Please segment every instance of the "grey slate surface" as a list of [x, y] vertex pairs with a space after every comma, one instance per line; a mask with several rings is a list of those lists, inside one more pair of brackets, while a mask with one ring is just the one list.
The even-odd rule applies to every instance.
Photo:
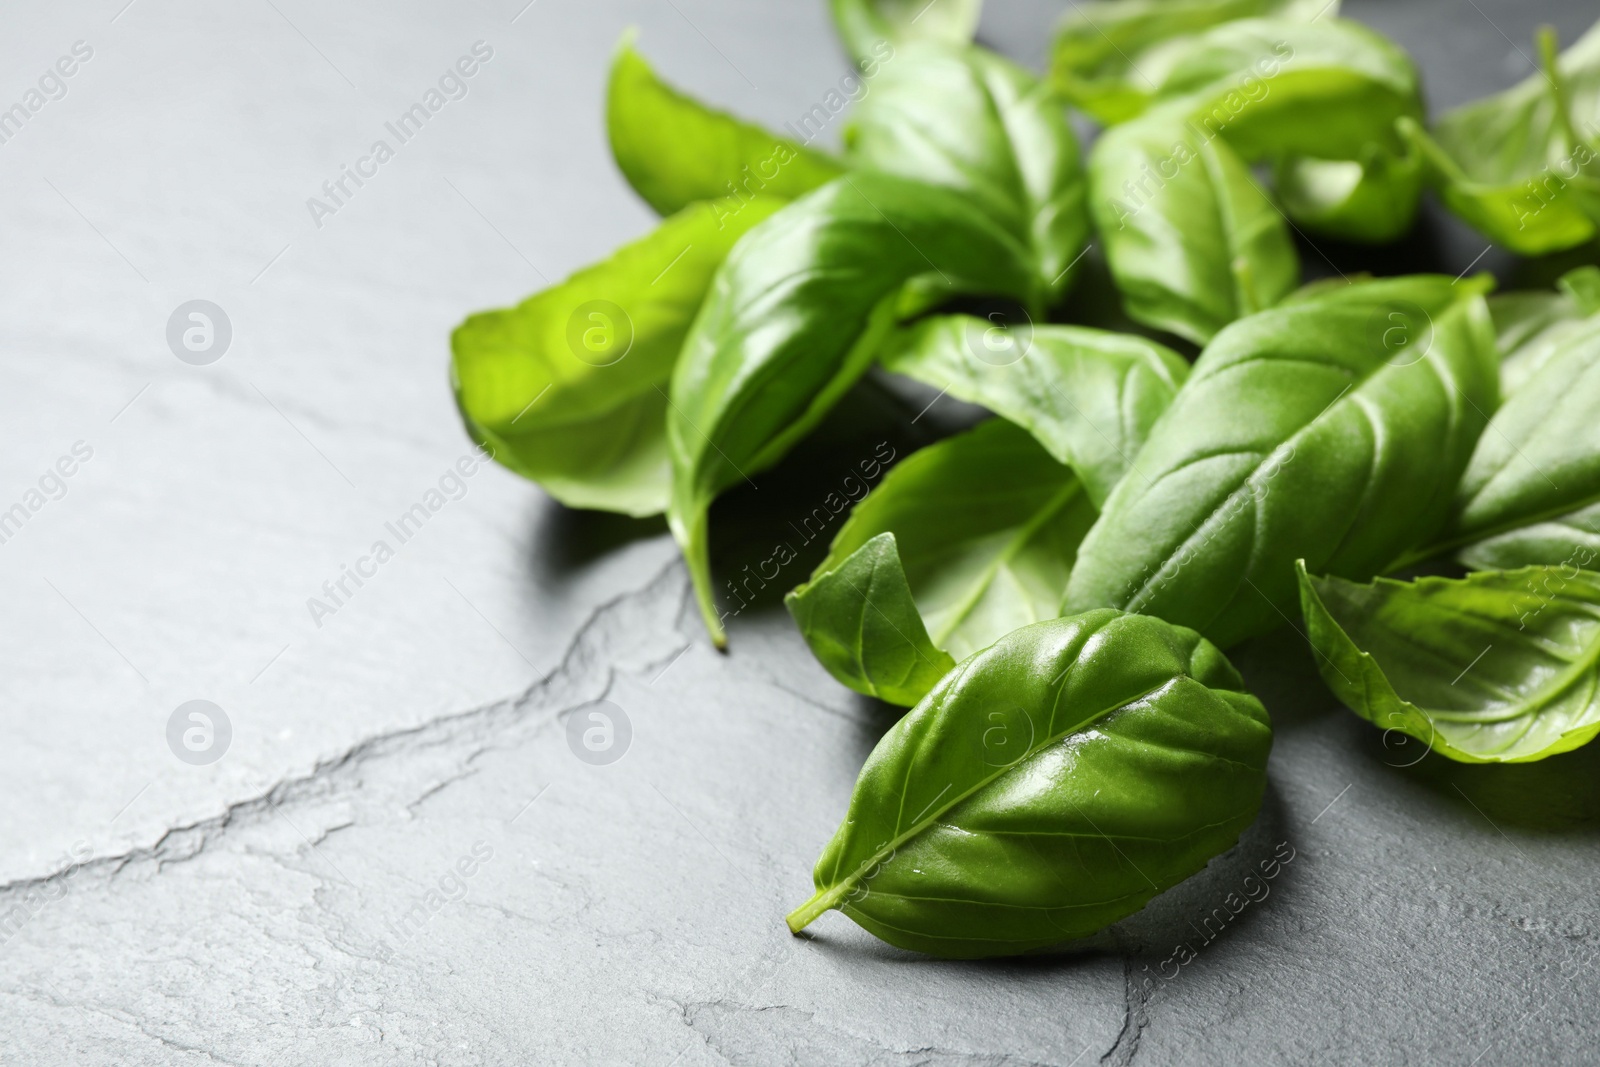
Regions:
[[[687, 579], [661, 526], [564, 512], [510, 473], [484, 468], [330, 618], [307, 608], [467, 451], [444, 381], [447, 331], [469, 310], [512, 302], [652, 225], [609, 163], [599, 117], [607, 56], [629, 23], [669, 79], [774, 126], [809, 109], [845, 72], [819, 0], [775, 5], [708, 0], [432, 4], [71, 0], [0, 12], [5, 106], [81, 40], [93, 53], [0, 153], [7, 208], [0, 268], [0, 509], [20, 500], [79, 441], [93, 454], [0, 550], [0, 723], [0, 1062], [23, 1064], [921, 1064], [1594, 1062], [1600, 750], [1513, 769], [1471, 769], [1415, 757], [1331, 703], [1293, 633], [1259, 640], [1236, 657], [1277, 722], [1271, 786], [1261, 819], [1232, 853], [1091, 944], [1048, 958], [980, 964], [930, 962], [881, 946], [835, 913], [797, 940], [782, 927], [889, 711], [844, 692], [812, 662], [774, 594], [733, 621], [731, 655], [712, 653], [686, 604]], [[1527, 73], [1532, 27], [1552, 21], [1570, 41], [1597, 12], [1578, 2], [1351, 0], [1344, 10], [1391, 33], [1416, 55], [1438, 107], [1489, 92]], [[812, 506], [878, 440], [903, 452], [921, 441], [889, 426], [905, 402], [868, 385], [817, 443], [717, 511], [719, 565], [732, 570], [766, 556], [775, 529]], [[480, 39], [494, 54], [438, 116], [318, 228], [304, 204]], [[193, 298], [222, 306], [234, 337], [217, 363], [189, 367], [168, 351], [168, 316]], [[234, 733], [220, 760], [192, 767], [167, 747], [168, 718], [193, 698], [222, 706]], [[1059, 3], [994, 0], [985, 40], [1037, 63]], [[608, 767], [575, 759], [567, 733], [604, 699], [626, 711], [632, 744]], [[1437, 213], [1398, 262], [1459, 272], [1484, 250], [1482, 240]], [[1261, 859], [1294, 858], [1219, 935], [1203, 923]], [[1312, 272], [1360, 258], [1332, 246], [1301, 251]], [[1493, 250], [1480, 263], [1509, 277], [1514, 264]]]

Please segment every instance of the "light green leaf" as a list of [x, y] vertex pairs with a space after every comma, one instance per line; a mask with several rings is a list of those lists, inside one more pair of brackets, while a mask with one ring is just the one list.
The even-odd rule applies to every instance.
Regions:
[[1321, 571], [1357, 579], [1370, 578], [1439, 530], [1449, 513], [1455, 471], [1462, 470], [1497, 398], [1496, 357], [1491, 323], [1476, 284], [1438, 275], [1356, 283], [1300, 299], [1235, 323], [1209, 344], [1135, 461], [1142, 476], [1120, 481], [1081, 548], [1066, 595], [1067, 612], [1107, 606], [1151, 614], [1195, 628], [1223, 647], [1280, 625], [1294, 607], [1296, 558]]
[[1077, 143], [1061, 102], [1049, 87], [1015, 64], [981, 48], [922, 43], [906, 44], [882, 70], [860, 103], [844, 135], [852, 164], [959, 190], [1034, 250], [1039, 275], [1054, 297], [1066, 287], [1068, 270], [1083, 249], [1089, 226], [1085, 203], [1086, 189]]
[[[1002, 419], [992, 419], [968, 432], [922, 449], [905, 459], [857, 506], [810, 580], [785, 599], [813, 651], [836, 678], [853, 689], [907, 706], [918, 701], [955, 661], [987, 645], [1022, 625], [1055, 617], [1079, 543], [1097, 515], [1076, 479], [1025, 431]], [[868, 587], [869, 575], [882, 595]]]
[[960, 45], [971, 42], [981, 14], [982, 0], [938, 0], [937, 4], [925, 0], [829, 0], [836, 28], [847, 49], [858, 64], [887, 62], [896, 57], [898, 48], [920, 41]]
[[1155, 420], [1170, 403], [1189, 371], [1188, 364], [1164, 345], [1135, 335], [1080, 327], [1048, 325], [1007, 329], [972, 316], [933, 316], [896, 333], [879, 359], [886, 370], [912, 377], [961, 400], [979, 404], [1032, 432], [1056, 460], [1071, 467], [1083, 484], [1091, 502], [1098, 506], [1128, 470]]
[[1071, 102], [1107, 126], [1134, 118], [1148, 106], [1160, 87], [1156, 78], [1170, 68], [1173, 55], [1189, 48], [1195, 35], [1221, 24], [1242, 18], [1267, 17], [1307, 22], [1321, 15], [1337, 15], [1339, 2], [1319, 0], [1091, 0], [1069, 4], [1058, 30], [1051, 65], [1051, 78]]
[[797, 932], [834, 907], [876, 936], [899, 947], [946, 957], [969, 958], [1015, 954], [1085, 936], [1140, 909], [1152, 896], [1197, 872], [1255, 819], [1263, 792], [1271, 733], [1266, 712], [1218, 650], [1193, 632], [1147, 617], [1100, 611], [1026, 626], [962, 662], [884, 736], [866, 762], [842, 824], [815, 864], [815, 894], [786, 920]]
[[707, 293], [714, 273], [744, 232], [780, 208], [783, 202], [761, 197], [748, 203], [697, 204], [663, 221], [654, 232], [514, 307], [471, 315], [452, 334], [452, 384], [468, 433], [507, 467], [541, 484], [551, 495], [567, 505], [644, 516], [665, 510], [671, 478], [665, 433], [666, 387], [686, 334]]
[[1224, 140], [1207, 137], [1187, 119], [1187, 104], [1156, 111], [1105, 132], [1089, 157], [1090, 205], [1107, 261], [1122, 294], [1129, 317], [1203, 345], [1228, 323], [1272, 305], [1298, 284], [1299, 264], [1285, 220], [1239, 156]]
[[1423, 182], [1422, 153], [1408, 142], [1396, 153], [1376, 143], [1370, 144], [1358, 160], [1323, 160], [1297, 156], [1286, 159], [1276, 167], [1276, 188], [1286, 214], [1301, 228], [1352, 242], [1385, 243], [1395, 240], [1409, 231], [1416, 218]]
[[1343, 703], [1377, 726], [1404, 732], [1451, 759], [1467, 763], [1527, 762], [1577, 748], [1600, 734], [1600, 575], [1572, 568], [1540, 568], [1473, 574], [1464, 579], [1425, 578], [1409, 583], [1380, 579], [1369, 585], [1309, 576], [1302, 565], [1299, 572], [1303, 611], [1323, 677]]
[[659, 213], [669, 215], [699, 201], [726, 202], [728, 211], [756, 196], [796, 199], [838, 176], [844, 169], [835, 159], [757, 126], [710, 108], [665, 84], [632, 46], [630, 36], [618, 48], [611, 71], [607, 100], [607, 128], [614, 159], [634, 190]]
[[674, 372], [667, 425], [674, 473], [668, 521], [686, 557], [704, 619], [715, 643], [725, 643], [711, 588], [706, 512], [716, 495], [772, 465], [819, 420], [871, 363], [895, 323], [956, 292], [1005, 295], [1037, 307], [1041, 294], [1028, 251], [1011, 234], [956, 192], [878, 173], [866, 172], [844, 177], [785, 208], [747, 235], [721, 269]]
[[1494, 321], [1502, 361], [1501, 378], [1503, 395], [1509, 396], [1529, 380], [1566, 341], [1584, 328], [1587, 320], [1600, 313], [1600, 267], [1584, 266], [1569, 272], [1558, 281], [1558, 291], [1520, 291], [1497, 294], [1489, 299], [1489, 308]]

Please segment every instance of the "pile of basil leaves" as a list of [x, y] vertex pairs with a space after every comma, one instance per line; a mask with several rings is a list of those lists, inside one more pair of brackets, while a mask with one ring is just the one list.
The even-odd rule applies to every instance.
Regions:
[[[1108, 0], [1070, 5], [1046, 80], [971, 42], [979, 0], [832, 0], [833, 15], [859, 72], [837, 156], [714, 110], [670, 88], [626, 40], [611, 74], [606, 122], [618, 167], [663, 220], [657, 230], [515, 307], [471, 316], [453, 334], [453, 385], [471, 437], [568, 506], [668, 517], [714, 643], [725, 645], [708, 558], [708, 509], [718, 494], [776, 464], [872, 366], [988, 408], [996, 417], [906, 457], [857, 505], [816, 572], [786, 600], [815, 656], [844, 686], [911, 709], [869, 756], [842, 826], [815, 866], [815, 895], [788, 919], [795, 931], [832, 907], [891, 944], [953, 958], [1015, 953], [1079, 937], [1131, 913], [1232, 845], [1260, 807], [1271, 735], [1267, 714], [1220, 650], [1285, 624], [1307, 635], [1327, 684], [1357, 714], [1460, 762], [1529, 762], [1580, 746], [1600, 730], [1600, 269], [1577, 269], [1554, 291], [1492, 295], [1489, 277], [1340, 277], [1303, 287], [1293, 232], [1383, 243], [1409, 230], [1425, 187], [1490, 240], [1535, 255], [1591, 242], [1600, 217], [1600, 27], [1562, 54], [1545, 34], [1542, 69], [1516, 87], [1426, 123], [1417, 70], [1402, 49], [1320, 0]], [[1140, 334], [1052, 323], [1092, 241]], [[953, 297], [980, 295], [1025, 308], [1027, 328], [947, 312]], [[1068, 104], [1105, 126], [1085, 161], [1068, 120]], [[1385, 578], [1445, 559], [1464, 577]], [[818, 130], [845, 104], [836, 92], [812, 114]]]

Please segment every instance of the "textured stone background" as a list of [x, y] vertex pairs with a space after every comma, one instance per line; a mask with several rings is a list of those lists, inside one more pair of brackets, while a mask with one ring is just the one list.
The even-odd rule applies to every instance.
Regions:
[[[1258, 641], [1237, 656], [1278, 723], [1271, 787], [1261, 820], [1232, 853], [1085, 948], [1029, 961], [950, 965], [888, 950], [835, 913], [795, 940], [780, 917], [809, 892], [809, 870], [889, 712], [843, 691], [814, 664], [774, 596], [733, 620], [731, 655], [713, 654], [686, 608], [687, 581], [662, 526], [564, 512], [510, 473], [486, 468], [334, 616], [315, 626], [305, 605], [468, 450], [445, 385], [446, 334], [467, 310], [513, 302], [652, 225], [609, 163], [599, 117], [608, 53], [629, 23], [666, 76], [729, 108], [776, 125], [807, 111], [845, 72], [820, 2], [501, 0], [445, 4], [72, 0], [0, 13], [1, 107], [81, 39], [94, 55], [0, 152], [7, 207], [0, 269], [0, 510], [81, 440], [94, 455], [1, 551], [0, 916], [0, 1063], [464, 1064], [529, 1062], [926, 1064], [1579, 1062], [1594, 1056], [1600, 747], [1527, 768], [1480, 770], [1415, 758], [1331, 703], [1293, 633]], [[1459, 103], [1525, 75], [1534, 25], [1551, 20], [1572, 40], [1594, 12], [1578, 0], [1351, 0], [1345, 11], [1393, 34], [1419, 58], [1435, 106]], [[720, 566], [749, 564], [881, 440], [905, 454], [907, 400], [868, 382], [816, 442], [716, 512]], [[463, 100], [452, 102], [319, 229], [304, 205], [478, 39], [495, 49]], [[224, 307], [235, 337], [219, 363], [188, 367], [167, 350], [168, 315], [195, 297]], [[164, 732], [175, 707], [197, 697], [225, 708], [234, 736], [221, 760], [198, 768], [175, 759]], [[567, 721], [603, 698], [626, 710], [634, 737], [619, 763], [586, 766], [567, 747]], [[984, 39], [1031, 63], [1041, 58], [1057, 2], [996, 0]], [[1482, 240], [1436, 214], [1389, 268], [1466, 269]], [[1208, 943], [1197, 924], [1277, 849], [1295, 854], [1269, 892]], [[1322, 241], [1301, 251], [1311, 272], [1372, 261]], [[443, 882], [451, 898], [404, 936], [395, 925]], [[1511, 278], [1512, 263], [1492, 251], [1478, 263]], [[1199, 947], [1182, 967], [1167, 963], [1181, 941]], [[471, 878], [449, 878], [477, 850]]]

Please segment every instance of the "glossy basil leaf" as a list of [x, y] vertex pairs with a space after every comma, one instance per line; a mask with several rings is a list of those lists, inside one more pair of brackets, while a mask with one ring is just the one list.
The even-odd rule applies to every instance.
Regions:
[[857, 63], [886, 62], [894, 57], [901, 46], [919, 41], [932, 41], [950, 44], [966, 44], [972, 40], [982, 10], [982, 0], [938, 0], [937, 4], [923, 0], [829, 0], [836, 28], [847, 49]]
[[1320, 0], [1093, 0], [1069, 4], [1058, 29], [1051, 62], [1051, 77], [1069, 101], [1106, 125], [1113, 125], [1135, 117], [1147, 107], [1160, 88], [1155, 76], [1171, 67], [1171, 57], [1189, 47], [1194, 35], [1223, 23], [1242, 18], [1265, 17], [1302, 21], [1338, 13], [1338, 2], [1325, 3]]
[[1501, 378], [1503, 394], [1509, 396], [1534, 375], [1568, 338], [1584, 328], [1587, 319], [1600, 314], [1600, 267], [1584, 266], [1571, 271], [1560, 279], [1556, 292], [1521, 291], [1498, 294], [1488, 299], [1502, 358]]
[[1165, 410], [1190, 370], [1186, 361], [1163, 345], [1136, 335], [1072, 326], [1045, 325], [1009, 328], [973, 316], [932, 316], [896, 333], [879, 359], [885, 369], [917, 379], [956, 398], [981, 405], [1030, 431], [1056, 460], [1071, 467], [1083, 484], [1090, 501], [1098, 507], [1128, 470], [1157, 417]]
[[836, 680], [857, 692], [901, 706], [912, 706], [956, 663], [954, 659], [932, 643], [906, 577], [893, 533], [880, 533], [825, 572], [788, 594], [784, 601], [814, 655]]
[[1296, 558], [1321, 571], [1362, 580], [1387, 569], [1402, 553], [1428, 540], [1448, 518], [1453, 486], [1497, 400], [1496, 353], [1490, 319], [1476, 284], [1433, 275], [1357, 283], [1319, 293], [1243, 320], [1226, 329], [1205, 349], [1177, 398], [1157, 422], [1135, 463], [1143, 475], [1119, 482], [1080, 550], [1065, 600], [1068, 612], [1110, 606], [1158, 616], [1204, 633], [1223, 648], [1278, 626], [1294, 608]]
[[1418, 75], [1408, 55], [1391, 41], [1360, 23], [1336, 17], [1307, 22], [1284, 19], [1245, 19], [1217, 26], [1173, 54], [1169, 68], [1152, 73], [1160, 82], [1159, 96], [1176, 107], [1183, 101], [1196, 128], [1209, 137], [1222, 136], [1250, 163], [1296, 156], [1335, 160], [1361, 159], [1373, 144], [1398, 152], [1404, 144], [1394, 125], [1399, 118], [1420, 119], [1422, 110]]
[[1003, 295], [1037, 306], [1041, 294], [1026, 247], [955, 191], [866, 171], [843, 178], [790, 205], [750, 232], [726, 261], [684, 347], [673, 376], [667, 426], [674, 474], [668, 522], [685, 554], [708, 630], [719, 647], [725, 643], [711, 588], [706, 513], [716, 494], [772, 465], [813, 426], [869, 366], [895, 322], [959, 291]]
[[1077, 144], [1059, 97], [1032, 74], [988, 50], [923, 42], [905, 45], [881, 71], [844, 133], [851, 164], [955, 189], [973, 201], [1033, 250], [1039, 275], [1054, 297], [1066, 287], [1068, 271], [1083, 249], [1088, 233], [1085, 183]]
[[1263, 794], [1271, 732], [1266, 712], [1221, 653], [1196, 633], [1147, 617], [1100, 611], [1026, 626], [962, 662], [885, 735], [866, 761], [841, 826], [814, 868], [815, 894], [786, 920], [796, 933], [832, 907], [891, 945], [940, 956], [966, 958], [1014, 954], [1084, 936], [1140, 909], [1151, 897], [1202, 869], [1254, 820]]
[[[1505, 91], [1446, 113], [1428, 133], [1414, 123], [1404, 128], [1425, 154], [1431, 182], [1448, 208], [1493, 241], [1523, 255], [1539, 255], [1582, 244], [1596, 234], [1596, 221], [1574, 191], [1573, 180], [1600, 171], [1600, 153], [1592, 144], [1572, 143], [1568, 131], [1568, 119], [1578, 130], [1593, 131], [1600, 127], [1600, 27], [1597, 23], [1554, 64]], [[1569, 87], [1569, 104], [1565, 117], [1553, 85], [1552, 72]]]
[[795, 199], [837, 177], [844, 170], [838, 160], [698, 102], [663, 82], [626, 38], [614, 57], [607, 97], [607, 128], [614, 159], [634, 190], [659, 213], [669, 215], [699, 201], [712, 201], [728, 212], [756, 196]]
[[1222, 139], [1208, 137], [1188, 119], [1186, 105], [1158, 110], [1105, 132], [1094, 147], [1089, 158], [1090, 204], [1107, 263], [1123, 295], [1126, 314], [1140, 322], [1203, 344], [1230, 322], [1273, 305], [1298, 284], [1299, 264], [1285, 220], [1238, 154]]
[[758, 199], [695, 205], [663, 221], [654, 232], [515, 307], [470, 315], [452, 334], [452, 385], [469, 434], [509, 468], [541, 484], [556, 499], [568, 505], [645, 516], [665, 511], [671, 483], [665, 426], [666, 387], [684, 339], [709, 290], [714, 273], [742, 234], [782, 206], [782, 200]]
[[1594, 317], [1564, 338], [1538, 368], [1507, 400], [1491, 420], [1461, 480], [1449, 543], [1459, 545], [1556, 519], [1600, 502], [1600, 443], [1595, 422], [1600, 409], [1600, 317]]
[[1376, 725], [1408, 734], [1450, 759], [1472, 763], [1533, 761], [1580, 747], [1600, 733], [1600, 575], [1570, 567], [1532, 567], [1514, 571], [1477, 573], [1460, 580], [1431, 577], [1408, 583], [1379, 579], [1370, 585], [1310, 576], [1300, 568], [1303, 612], [1323, 677], [1343, 703]]
[[1422, 154], [1408, 143], [1395, 152], [1373, 142], [1357, 160], [1333, 160], [1287, 157], [1275, 170], [1275, 187], [1285, 212], [1300, 228], [1344, 240], [1367, 243], [1386, 243], [1397, 239], [1411, 229], [1419, 206], [1424, 177]]
[[785, 599], [812, 651], [839, 681], [857, 691], [906, 706], [916, 703], [955, 662], [1025, 624], [1056, 617], [1078, 545], [1097, 515], [1076, 478], [1024, 430], [1002, 419], [994, 419], [908, 456], [854, 510], [810, 580]]
[[1532, 565], [1577, 567], [1600, 570], [1600, 502], [1558, 517], [1528, 524], [1470, 544], [1458, 553], [1459, 560], [1473, 570], [1511, 570]]

